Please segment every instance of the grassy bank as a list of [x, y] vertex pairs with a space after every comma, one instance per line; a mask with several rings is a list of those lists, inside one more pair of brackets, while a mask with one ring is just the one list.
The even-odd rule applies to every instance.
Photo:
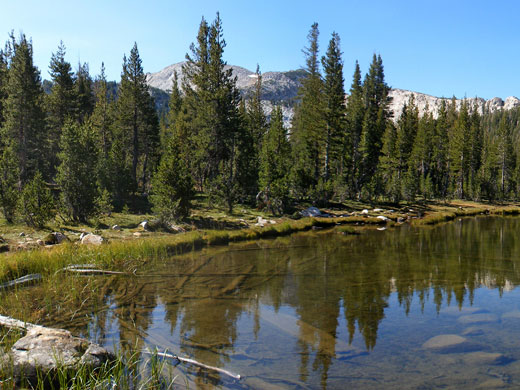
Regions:
[[199, 230], [173, 235], [146, 236], [136, 240], [125, 240], [115, 241], [99, 246], [79, 245], [75, 243], [66, 243], [36, 250], [25, 250], [4, 254], [0, 262], [0, 281], [11, 280], [32, 273], [48, 274], [53, 273], [71, 264], [97, 264], [101, 268], [116, 270], [130, 271], [152, 258], [156, 258], [183, 253], [201, 248], [207, 245], [224, 245], [232, 242], [236, 242], [281, 236], [318, 227], [322, 228], [335, 226], [339, 224], [382, 224], [386, 222], [376, 218], [344, 217], [342, 218], [305, 218], [298, 220], [290, 220], [264, 227], [259, 227], [235, 230]]
[[[260, 214], [256, 211], [243, 212], [230, 216], [223, 215], [216, 217], [209, 213], [203, 218], [201, 211], [197, 217], [206, 221], [218, 218], [217, 223], [210, 223], [211, 226], [223, 226], [218, 229], [200, 229], [195, 226], [185, 226], [192, 231], [178, 234], [170, 234], [162, 232], [147, 232], [139, 229], [139, 222], [144, 216], [112, 216], [109, 222], [115, 224], [121, 220], [122, 231], [116, 231], [109, 228], [102, 230], [91, 229], [109, 239], [109, 243], [98, 247], [79, 245], [73, 234], [78, 235], [80, 231], [86, 231], [89, 227], [60, 227], [72, 237], [72, 242], [34, 250], [19, 250], [0, 255], [0, 282], [14, 279], [32, 273], [51, 274], [71, 264], [97, 264], [100, 268], [125, 271], [132, 271], [150, 259], [183, 253], [201, 248], [208, 245], [223, 245], [233, 242], [268, 238], [286, 235], [315, 228], [325, 228], [340, 225], [358, 226], [367, 225], [390, 225], [406, 223], [414, 225], [431, 225], [452, 220], [456, 218], [483, 214], [500, 215], [516, 215], [520, 213], [520, 208], [517, 204], [495, 205], [460, 201], [447, 203], [411, 204], [405, 205], [396, 210], [384, 205], [351, 204], [341, 209], [324, 210], [332, 217], [322, 218], [304, 218], [296, 220], [285, 218], [279, 218], [266, 223], [264, 227], [252, 226]], [[15, 225], [7, 234], [14, 238], [20, 227]], [[349, 228], [342, 232], [351, 234], [356, 231]], [[48, 232], [34, 232], [33, 234], [48, 234]], [[266, 219], [270, 216], [263, 214]]]

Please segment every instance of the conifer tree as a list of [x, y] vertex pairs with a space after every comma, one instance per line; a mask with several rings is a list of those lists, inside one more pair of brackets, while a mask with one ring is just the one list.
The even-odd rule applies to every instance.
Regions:
[[188, 216], [191, 208], [191, 201], [194, 195], [193, 184], [188, 167], [185, 164], [185, 159], [179, 158], [180, 152], [180, 148], [175, 139], [170, 138], [168, 147], [163, 154], [157, 171], [153, 177], [152, 182], [152, 194], [151, 199], [153, 206], [153, 210], [160, 218], [164, 222], [173, 222]]
[[435, 122], [431, 113], [426, 106], [426, 111], [423, 116], [418, 120], [417, 131], [408, 164], [408, 170], [405, 185], [406, 186], [405, 195], [408, 199], [413, 199], [418, 193], [422, 194], [425, 199], [434, 198], [434, 191], [433, 180], [431, 170], [431, 166], [433, 158], [433, 142], [435, 130]]
[[345, 115], [346, 111], [345, 102], [345, 95], [343, 73], [343, 62], [341, 57], [340, 38], [338, 34], [334, 32], [330, 40], [326, 55], [322, 60], [324, 72], [323, 95], [325, 103], [324, 114], [326, 131], [325, 142], [325, 147], [324, 178], [326, 182], [334, 181], [338, 184], [344, 182], [345, 157], [346, 127]]
[[289, 175], [291, 163], [291, 157], [290, 144], [287, 137], [287, 130], [284, 126], [282, 110], [279, 106], [275, 106], [271, 115], [271, 120], [269, 128], [263, 138], [260, 159], [259, 185], [264, 194], [264, 200], [269, 211], [277, 214], [281, 214], [287, 206], [290, 185], [289, 180]]
[[66, 49], [62, 41], [60, 43], [57, 52], [52, 54], [49, 71], [52, 83], [51, 93], [46, 96], [46, 105], [48, 128], [48, 150], [47, 154], [48, 160], [48, 165], [47, 170], [49, 177], [53, 177], [59, 162], [57, 157], [59, 150], [59, 145], [62, 128], [67, 120], [78, 120], [78, 99], [75, 88], [75, 76], [70, 63], [65, 60]]
[[363, 96], [363, 89], [361, 81], [361, 71], [358, 63], [356, 60], [355, 70], [349, 96], [346, 110], [347, 132], [346, 152], [345, 152], [348, 163], [347, 180], [349, 188], [349, 195], [352, 197], [360, 192], [360, 178], [361, 152], [360, 148], [363, 125], [364, 113], [365, 112]]
[[[60, 188], [61, 201], [65, 214], [74, 221], [84, 222], [96, 212], [95, 201], [98, 196], [98, 188], [95, 170], [97, 159], [96, 136], [90, 122], [80, 125], [76, 122], [72, 121], [68, 121], [63, 128], [60, 144], [60, 151], [59, 155], [60, 163], [56, 180]], [[88, 160], [84, 156], [89, 156]]]
[[9, 44], [10, 58], [6, 91], [7, 96], [4, 102], [4, 125], [1, 131], [2, 138], [10, 140], [14, 152], [17, 158], [21, 183], [25, 183], [36, 171], [42, 169], [46, 155], [44, 150], [45, 120], [43, 108], [43, 91], [41, 85], [40, 73], [33, 63], [33, 54], [32, 43], [22, 34], [18, 41], [11, 34], [11, 40]]
[[114, 178], [111, 171], [111, 156], [110, 152], [112, 147], [114, 115], [113, 105], [109, 95], [105, 73], [104, 63], [102, 65], [101, 72], [96, 81], [95, 91], [95, 103], [91, 117], [91, 121], [92, 127], [96, 135], [96, 147], [99, 152], [98, 167], [98, 176], [100, 188], [112, 191], [114, 187]]
[[499, 188], [498, 188], [500, 199], [503, 200], [509, 195], [509, 192], [512, 188], [512, 180], [513, 176], [515, 159], [511, 134], [510, 124], [508, 123], [507, 112], [504, 110], [498, 127], [496, 136], [497, 162], [499, 174]]
[[4, 116], [4, 109], [5, 101], [7, 97], [8, 68], [7, 55], [3, 50], [0, 50], [0, 130], [2, 127], [5, 119]]
[[77, 102], [77, 113], [78, 119], [82, 124], [92, 114], [95, 104], [95, 99], [93, 82], [89, 72], [89, 67], [87, 63], [82, 64], [78, 64], [78, 69], [76, 73], [75, 81], [74, 85]]
[[252, 95], [247, 104], [247, 108], [244, 116], [245, 128], [245, 137], [248, 138], [244, 146], [250, 146], [248, 150], [240, 151], [243, 158], [243, 173], [240, 182], [246, 182], [245, 189], [246, 194], [252, 195], [256, 195], [258, 191], [258, 184], [260, 160], [259, 157], [262, 147], [263, 137], [268, 127], [267, 119], [262, 106], [262, 76], [260, 68], [257, 64], [256, 74], [255, 72], [256, 80], [255, 87]]
[[470, 144], [471, 150], [470, 154], [469, 179], [471, 194], [473, 199], [476, 199], [480, 197], [480, 192], [479, 173], [482, 162], [483, 134], [481, 123], [481, 119], [475, 103], [470, 118], [471, 123], [470, 128]]
[[12, 223], [15, 215], [19, 193], [19, 172], [18, 161], [11, 145], [8, 143], [2, 146], [0, 157], [0, 204], [4, 217], [8, 223]]
[[129, 158], [130, 169], [133, 189], [145, 191], [149, 177], [155, 166], [159, 141], [159, 125], [153, 97], [149, 94], [149, 90], [136, 43], [135, 42], [128, 59], [124, 56], [117, 106], [117, 131]]
[[245, 141], [244, 133], [245, 127], [239, 112], [240, 94], [236, 85], [236, 78], [232, 76], [232, 70], [226, 68], [226, 63], [223, 59], [223, 53], [226, 45], [223, 35], [222, 23], [218, 12], [215, 21], [210, 25], [203, 19], [200, 25], [196, 44], [191, 45], [191, 55], [187, 54], [187, 63], [183, 70], [185, 77], [183, 83], [185, 110], [183, 127], [189, 136], [189, 141], [192, 152], [190, 156], [190, 166], [193, 177], [199, 188], [204, 190], [213, 198], [218, 198], [224, 201], [230, 212], [241, 191], [238, 181], [240, 174], [239, 145]]
[[305, 75], [302, 80], [298, 95], [299, 101], [295, 107], [291, 135], [293, 158], [292, 180], [297, 196], [310, 195], [313, 201], [321, 200], [323, 195], [318, 188], [323, 169], [324, 148], [326, 137], [326, 133], [324, 121], [323, 90], [323, 82], [320, 73], [318, 55], [319, 50], [318, 41], [319, 33], [318, 24], [314, 23], [311, 27], [308, 37], [308, 47], [303, 50], [306, 62]]
[[179, 83], [177, 71], [174, 71], [174, 74], [170, 96], [168, 104], [168, 113], [166, 119], [166, 123], [164, 124], [160, 138], [160, 144], [166, 148], [169, 144], [169, 140], [174, 134], [177, 123], [181, 114], [183, 99], [179, 87]]
[[464, 100], [461, 107], [456, 124], [452, 131], [450, 138], [450, 167], [453, 184], [453, 192], [457, 198], [464, 199], [466, 195], [467, 182], [470, 159], [470, 148], [471, 126], [470, 117], [466, 100]]
[[442, 100], [435, 126], [433, 138], [432, 151], [432, 175], [431, 173], [434, 190], [434, 195], [442, 198], [446, 198], [448, 194], [449, 180], [449, 167], [448, 148], [449, 144], [448, 129], [448, 117], [447, 108], [445, 100]]
[[40, 228], [44, 227], [45, 223], [52, 219], [56, 213], [54, 206], [54, 201], [50, 191], [47, 187], [40, 172], [38, 170], [32, 180], [25, 185], [21, 194], [20, 201], [20, 205], [19, 209], [24, 220], [27, 225]]
[[382, 145], [382, 137], [386, 128], [388, 119], [391, 115], [387, 108], [390, 101], [388, 94], [390, 89], [384, 80], [384, 69], [381, 57], [374, 54], [372, 62], [363, 84], [364, 99], [365, 107], [361, 139], [360, 151], [362, 156], [361, 163], [360, 184], [365, 187], [365, 196], [370, 197], [374, 195], [375, 191], [373, 179], [376, 177], [377, 166]]
[[396, 127], [392, 123], [388, 123], [383, 138], [383, 144], [379, 163], [378, 174], [381, 175], [382, 180], [385, 184], [384, 188], [386, 197], [388, 197], [392, 202], [396, 203], [400, 201], [401, 197], [401, 182], [398, 176], [399, 168], [399, 164], [397, 148], [397, 140], [398, 136]]

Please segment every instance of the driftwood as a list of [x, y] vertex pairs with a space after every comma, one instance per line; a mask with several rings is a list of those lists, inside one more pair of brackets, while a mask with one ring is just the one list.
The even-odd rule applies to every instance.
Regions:
[[0, 290], [9, 288], [17, 286], [23, 284], [34, 283], [32, 282], [40, 281], [42, 278], [41, 274], [30, 274], [20, 278], [7, 282], [0, 284]]
[[177, 360], [182, 363], [191, 364], [205, 369], [214, 371], [228, 376], [234, 379], [240, 380], [241, 376], [237, 374], [231, 372], [220, 368], [207, 365], [192, 359], [181, 357], [171, 354], [163, 352], [155, 351], [156, 352], [148, 351], [144, 351], [145, 353], [175, 360]]
[[20, 330], [25, 330], [25, 331], [36, 328], [43, 328], [42, 326], [22, 321], [6, 316], [0, 315], [0, 326], [4, 327], [17, 329]]

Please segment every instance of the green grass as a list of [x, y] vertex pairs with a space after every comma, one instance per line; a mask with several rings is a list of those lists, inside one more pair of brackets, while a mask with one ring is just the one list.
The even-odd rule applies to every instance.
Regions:
[[12, 377], [13, 368], [8, 364], [0, 368], [0, 378], [6, 378], [0, 384], [0, 388], [4, 389], [25, 388], [31, 388], [37, 390], [79, 390], [96, 389], [147, 390], [168, 390], [174, 388], [174, 383], [177, 377], [174, 375], [175, 367], [166, 360], [159, 358], [156, 352], [147, 357], [142, 356], [138, 351], [124, 352], [118, 351], [113, 361], [109, 361], [94, 370], [85, 365], [72, 369], [57, 362], [57, 369], [45, 373], [41, 369], [37, 370], [37, 378], [29, 381], [26, 377], [16, 384]]

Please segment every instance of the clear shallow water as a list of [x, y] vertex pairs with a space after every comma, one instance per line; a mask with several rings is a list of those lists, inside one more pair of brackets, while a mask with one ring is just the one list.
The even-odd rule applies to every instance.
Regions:
[[[278, 239], [205, 250], [147, 265], [137, 271], [142, 276], [77, 278], [77, 283], [91, 283], [99, 301], [74, 315], [48, 320], [46, 325], [65, 327], [107, 346], [149, 348], [156, 347], [240, 374], [245, 377], [239, 381], [192, 367], [178, 365], [174, 374], [179, 388], [281, 389], [459, 389], [520, 387], [520, 290], [516, 287], [520, 282], [520, 218], [479, 217], [461, 220], [431, 228], [412, 228], [405, 226], [384, 231], [370, 230], [359, 236], [343, 236], [334, 231], [315, 231]], [[464, 337], [458, 344], [445, 344], [454, 336]], [[427, 342], [436, 336], [441, 346]]]

